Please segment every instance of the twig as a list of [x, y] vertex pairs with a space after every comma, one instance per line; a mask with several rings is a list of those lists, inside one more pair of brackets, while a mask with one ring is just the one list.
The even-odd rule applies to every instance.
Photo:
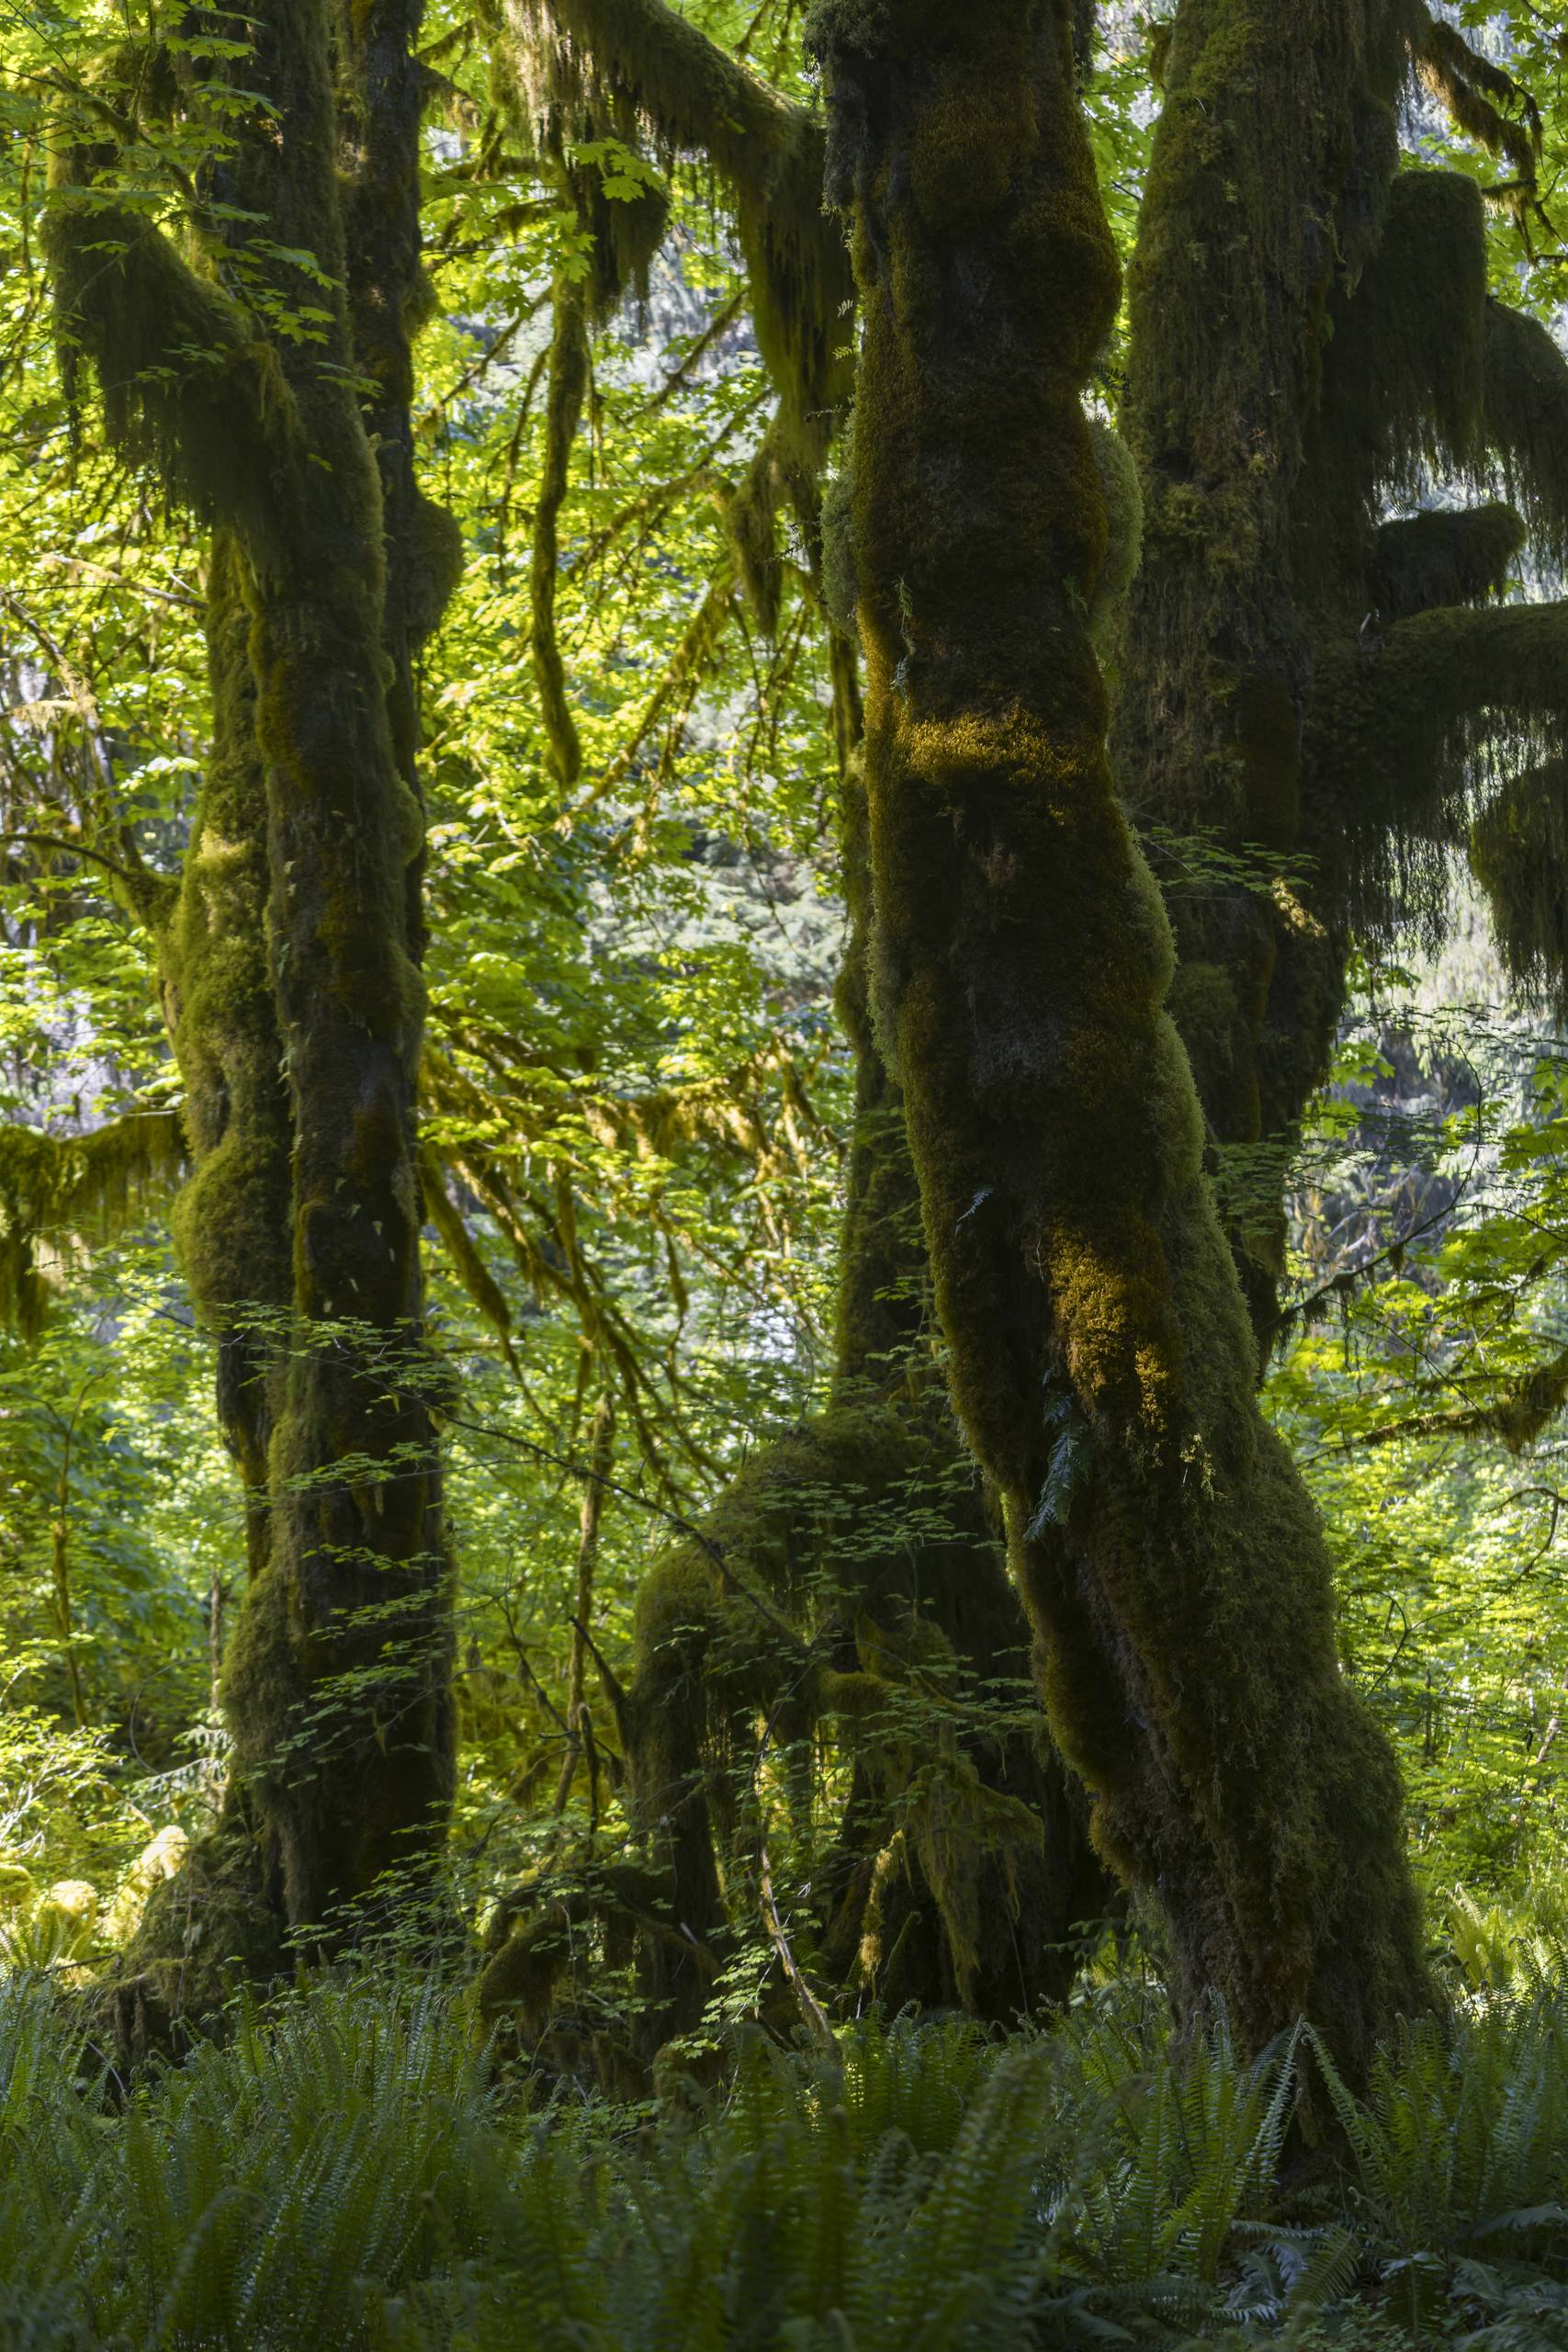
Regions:
[[699, 1546], [728, 1587], [754, 1609], [795, 1649], [801, 1647], [798, 1634], [742, 1580], [729, 1566], [723, 1550], [698, 1524], [610, 1476], [519, 1434], [455, 1414], [445, 1415], [449, 1425], [514, 1445], [577, 1478], [597, 1482], [605, 1495], [615, 1495], [656, 1517]]

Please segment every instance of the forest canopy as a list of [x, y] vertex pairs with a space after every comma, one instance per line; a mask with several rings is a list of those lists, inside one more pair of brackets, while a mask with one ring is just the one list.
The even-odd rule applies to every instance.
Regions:
[[251, 7], [15, 0], [0, 34], [0, 2345], [915, 2346], [1568, 2344], [1568, 1486], [1561, 1487], [1568, 1389], [1568, 10], [1541, 0], [252, 0]]

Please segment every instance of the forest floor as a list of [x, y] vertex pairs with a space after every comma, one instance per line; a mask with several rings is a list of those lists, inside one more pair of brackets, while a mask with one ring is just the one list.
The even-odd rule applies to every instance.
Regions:
[[[1414, 2030], [1382, 2058], [1366, 2100], [1352, 2100], [1307, 2032], [1242, 2065], [1222, 2026], [1175, 2050], [1157, 1986], [1128, 1976], [1095, 1984], [1051, 2025], [991, 2035], [966, 2020], [862, 2019], [828, 2050], [792, 2049], [744, 2028], [694, 2069], [669, 2068], [650, 2101], [617, 2106], [503, 2056], [480, 2030], [464, 1988], [372, 1971], [306, 1981], [265, 2009], [241, 2002], [227, 2038], [128, 2082], [96, 2058], [70, 2001], [35, 1976], [0, 1978], [0, 2349], [400, 2347], [528, 2352], [986, 2352], [986, 2348], [1286, 2344], [1355, 2352], [1458, 2343], [1475, 2352], [1547, 2352], [1568, 2344], [1568, 1996], [1543, 1984], [1460, 1996], [1450, 2030]], [[1305, 2100], [1337, 2124], [1338, 2158], [1302, 2163], [1299, 2117]]]

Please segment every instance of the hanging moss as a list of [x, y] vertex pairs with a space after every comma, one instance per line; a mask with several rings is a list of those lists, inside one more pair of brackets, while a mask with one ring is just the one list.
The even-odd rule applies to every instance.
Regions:
[[461, 527], [453, 514], [437, 503], [421, 495], [415, 502], [410, 542], [405, 552], [406, 573], [405, 600], [408, 634], [416, 650], [435, 631], [460, 581], [464, 568], [465, 551]]
[[822, 595], [827, 616], [837, 630], [852, 639], [857, 593], [854, 571], [852, 518], [852, 412], [839, 435], [835, 467], [825, 486], [822, 498], [820, 533]]
[[1478, 603], [1501, 593], [1511, 579], [1527, 536], [1526, 526], [1512, 506], [1494, 502], [1473, 509], [1427, 510], [1407, 519], [1390, 522], [1380, 527], [1368, 575], [1379, 617], [1391, 622], [1436, 606]]
[[1471, 477], [1482, 462], [1486, 376], [1486, 257], [1483, 208], [1474, 182], [1461, 175], [1424, 170], [1403, 172], [1392, 183], [1382, 231], [1350, 294], [1333, 311], [1333, 335], [1325, 358], [1320, 423], [1324, 473], [1341, 504], [1420, 492], [1427, 467]]
[[1512, 978], [1526, 989], [1548, 995], [1561, 1015], [1568, 1001], [1568, 894], [1562, 880], [1568, 868], [1568, 764], [1560, 756], [1511, 776], [1474, 820], [1469, 842], [1470, 865], [1488, 900], [1495, 940]]
[[820, 514], [814, 474], [800, 462], [790, 435], [784, 428], [781, 411], [775, 411], [762, 439], [725, 507], [725, 526], [738, 577], [755, 622], [766, 636], [773, 636], [778, 625], [785, 574], [777, 539], [780, 513], [791, 509], [808, 537], [820, 532]]
[[43, 232], [68, 394], [77, 398], [82, 360], [91, 365], [110, 443], [133, 461], [148, 464], [206, 520], [220, 516], [243, 528], [249, 544], [263, 557], [273, 551], [278, 473], [300, 460], [299, 419], [275, 350], [242, 309], [181, 259], [167, 237], [144, 216], [101, 197], [92, 185], [96, 156], [69, 149], [57, 162]]
[[1487, 301], [1485, 327], [1485, 435], [1498, 462], [1504, 485], [1524, 513], [1532, 542], [1545, 563], [1560, 571], [1568, 561], [1568, 359], [1542, 322], [1495, 301]]
[[821, 214], [822, 132], [810, 115], [778, 96], [662, 0], [506, 0], [502, 16], [529, 108], [548, 136], [572, 141], [596, 135], [605, 120], [634, 145], [649, 140], [667, 161], [683, 153], [701, 156], [733, 194], [759, 347], [782, 398], [782, 428], [803, 462], [818, 463], [846, 385], [843, 313], [852, 290], [840, 237]]
[[[1328, 1561], [1306, 1497], [1254, 1404], [1255, 1346], [1202, 1170], [1203, 1120], [1165, 996], [1174, 958], [1157, 893], [1117, 810], [1102, 745], [1105, 708], [1083, 617], [1107, 531], [1082, 389], [1115, 306], [1116, 275], [1074, 90], [1066, 11], [1001, 0], [963, 13], [824, 2], [812, 19], [834, 127], [829, 187], [851, 205], [865, 333], [855, 398], [854, 553], [867, 667], [867, 786], [883, 966], [956, 1407], [1005, 1507], [1011, 1549], [1041, 1631], [1043, 1683], [1059, 1745], [1093, 1783], [1096, 1845], [1166, 1908], [1183, 2005], [1223, 1993], [1242, 2034], [1260, 2044], [1301, 2011], [1315, 2017], [1353, 2074], [1393, 2014], [1429, 1998], [1392, 1760], [1338, 1674]], [[1138, 411], [1147, 534], [1138, 607], [1166, 598], [1178, 617], [1283, 560], [1289, 527], [1267, 482], [1228, 484], [1200, 453], [1247, 426], [1251, 370], [1274, 371], [1273, 346], [1187, 386], [1195, 447], [1177, 451], [1171, 409]], [[1306, 141], [1334, 136], [1298, 105], [1291, 45], [1268, 11], [1213, 5], [1180, 16], [1148, 194], [1158, 250], [1202, 249], [1204, 220], [1277, 163], [1247, 164], [1237, 111], [1280, 95]], [[1189, 692], [1229, 672], [1220, 756], [1236, 760], [1241, 804], [1275, 810], [1293, 787], [1295, 646], [1287, 614], [1226, 603], [1224, 636]], [[1247, 218], [1245, 272], [1280, 300], [1275, 256], [1307, 294], [1330, 266], [1288, 189]], [[1134, 323], [1162, 291], [1147, 254]], [[1260, 413], [1278, 415], [1280, 376], [1258, 383]], [[1197, 324], [1176, 312], [1156, 329], [1179, 345]]]
[[177, 1120], [164, 1113], [130, 1114], [80, 1136], [60, 1136], [22, 1125], [0, 1125], [0, 1325], [13, 1327], [28, 1344], [39, 1339], [62, 1274], [74, 1262], [88, 1239], [110, 1240], [165, 1195], [186, 1167], [186, 1144]]
[[1524, 187], [1533, 191], [1541, 138], [1539, 112], [1528, 93], [1503, 69], [1472, 49], [1457, 28], [1442, 18], [1431, 17], [1420, 31], [1416, 53], [1421, 79], [1444, 106], [1456, 128], [1494, 155], [1504, 158]]
[[1476, 779], [1540, 757], [1558, 744], [1562, 724], [1562, 665], [1568, 640], [1568, 607], [1548, 605], [1470, 609], [1451, 605], [1416, 614], [1321, 668], [1312, 751], [1314, 772], [1341, 842], [1340, 891], [1351, 918], [1382, 937], [1422, 908], [1436, 913], [1446, 901], [1446, 851], [1467, 841]]

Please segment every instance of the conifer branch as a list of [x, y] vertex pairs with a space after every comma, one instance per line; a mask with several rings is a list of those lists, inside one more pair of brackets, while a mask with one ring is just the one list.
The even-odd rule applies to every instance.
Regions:
[[1472, 765], [1502, 745], [1555, 743], [1568, 714], [1568, 601], [1534, 605], [1437, 607], [1366, 632], [1357, 647], [1322, 656], [1315, 682], [1311, 726], [1313, 763], [1341, 821], [1359, 834], [1391, 829], [1406, 838], [1450, 838], [1455, 825], [1467, 819]]

